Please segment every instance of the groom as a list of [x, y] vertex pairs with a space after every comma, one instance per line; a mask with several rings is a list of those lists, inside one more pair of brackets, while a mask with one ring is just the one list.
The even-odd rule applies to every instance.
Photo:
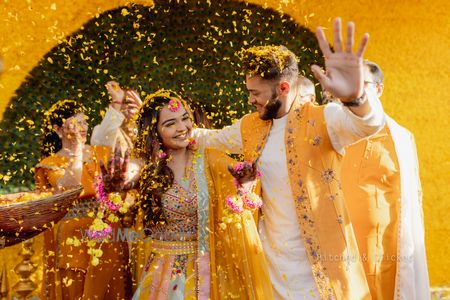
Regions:
[[312, 66], [312, 70], [324, 89], [343, 101], [343, 106], [336, 104], [316, 106], [311, 103], [302, 104], [299, 100], [297, 87], [298, 67], [295, 55], [284, 46], [263, 46], [246, 49], [242, 54], [242, 63], [246, 76], [246, 84], [249, 94], [249, 103], [256, 107], [257, 112], [246, 115], [234, 124], [219, 130], [196, 129], [194, 133], [201, 147], [210, 147], [244, 155], [246, 161], [258, 161], [258, 167], [262, 174], [260, 187], [264, 204], [262, 210], [263, 216], [259, 222], [261, 239], [268, 262], [275, 299], [370, 299], [370, 293], [351, 224], [346, 209], [340, 183], [340, 170], [342, 155], [346, 146], [374, 133], [384, 126], [384, 114], [376, 95], [370, 90], [364, 91], [363, 56], [369, 36], [364, 35], [356, 52], [353, 51], [354, 23], [347, 23], [347, 38], [344, 46], [341, 31], [341, 19], [334, 20], [334, 52], [330, 50], [322, 29], [317, 29], [317, 38], [325, 60], [326, 73], [317, 66]]

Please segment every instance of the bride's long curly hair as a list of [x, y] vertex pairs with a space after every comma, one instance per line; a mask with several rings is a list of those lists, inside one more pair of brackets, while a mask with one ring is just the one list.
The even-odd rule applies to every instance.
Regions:
[[141, 171], [140, 175], [139, 190], [139, 203], [144, 212], [144, 225], [148, 227], [160, 224], [164, 224], [166, 220], [162, 208], [161, 199], [163, 194], [172, 186], [174, 179], [173, 171], [167, 166], [168, 156], [161, 153], [167, 153], [158, 132], [157, 127], [161, 109], [168, 104], [171, 99], [178, 99], [191, 117], [192, 119], [192, 114], [188, 105], [179, 94], [169, 90], [160, 90], [148, 96], [147, 96], [139, 111], [136, 122], [138, 131], [133, 152], [134, 156], [144, 161], [145, 165]]

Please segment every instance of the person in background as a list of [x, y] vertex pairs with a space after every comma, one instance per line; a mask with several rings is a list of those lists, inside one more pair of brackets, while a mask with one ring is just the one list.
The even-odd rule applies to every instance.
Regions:
[[[387, 124], [374, 135], [348, 147], [345, 152], [342, 168], [342, 187], [369, 285], [372, 299], [430, 299], [430, 293], [425, 248], [422, 203], [422, 196], [416, 148], [413, 134], [386, 115]], [[379, 66], [375, 62], [364, 61], [364, 88], [372, 90], [381, 98], [384, 87], [384, 76]]]
[[[110, 151], [107, 147], [99, 146], [91, 146], [86, 143], [88, 127], [83, 106], [72, 100], [62, 100], [53, 105], [46, 113], [43, 123], [41, 145], [42, 159], [36, 166], [36, 186], [39, 191], [58, 190], [66, 190], [82, 184], [84, 188], [78, 201], [55, 227], [44, 232], [44, 275], [41, 298], [54, 300], [67, 299], [125, 299], [131, 294], [130, 275], [127, 268], [128, 254], [127, 243], [113, 242], [104, 243], [101, 247], [102, 254], [101, 261], [98, 265], [91, 264], [91, 258], [88, 252], [87, 240], [83, 239], [83, 232], [86, 233], [93, 221], [92, 214], [96, 214], [99, 208], [96, 196], [95, 182], [100, 172], [100, 162], [108, 160]], [[79, 245], [68, 244], [68, 239], [81, 241]], [[120, 227], [115, 222], [112, 226], [114, 230]]]
[[309, 79], [305, 77], [300, 75], [298, 79], [298, 85], [300, 101], [303, 103], [308, 102], [314, 103], [316, 99], [315, 88], [314, 83]]

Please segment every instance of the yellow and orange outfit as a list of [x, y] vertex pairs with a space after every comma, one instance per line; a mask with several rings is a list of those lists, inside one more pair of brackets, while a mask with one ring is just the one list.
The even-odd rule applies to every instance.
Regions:
[[[289, 181], [294, 197], [297, 220], [305, 247], [306, 255], [311, 267], [312, 274], [320, 299], [334, 298], [341, 299], [370, 299], [362, 265], [357, 259], [358, 255], [358, 250], [350, 220], [348, 216], [340, 186], [339, 174], [341, 159], [340, 155], [333, 149], [325, 125], [323, 107], [317, 106], [307, 103], [300, 108], [296, 102], [289, 115], [286, 126], [285, 142]], [[243, 152], [246, 160], [253, 161], [258, 157], [268, 137], [271, 125], [271, 121], [262, 121], [256, 113], [243, 118], [241, 125], [242, 136], [247, 136], [252, 138], [243, 138]]]
[[[42, 290], [42, 299], [69, 299], [70, 295], [83, 295], [83, 299], [125, 299], [129, 290], [129, 277], [126, 266], [128, 262], [128, 249], [126, 243], [110, 242], [102, 244], [101, 248], [103, 252], [100, 264], [93, 266], [90, 262], [90, 256], [87, 252], [88, 248], [86, 244], [87, 231], [93, 220], [87, 213], [98, 211], [98, 204], [95, 198], [95, 191], [94, 182], [100, 171], [99, 167], [100, 161], [108, 162], [109, 154], [109, 149], [104, 147], [91, 146], [91, 153], [92, 157], [83, 163], [81, 183], [84, 189], [79, 199], [63, 219], [50, 230], [44, 231], [44, 276]], [[36, 185], [38, 189], [44, 190], [56, 187], [59, 179], [63, 177], [70, 158], [53, 155], [42, 160], [36, 167]], [[82, 242], [80, 246], [66, 245], [66, 239], [75, 237]], [[113, 230], [119, 229], [119, 224], [113, 224]], [[73, 283], [80, 282], [80, 276], [82, 277], [81, 286]], [[69, 289], [82, 289], [73, 292]], [[62, 289], [62, 285], [66, 285], [67, 289]], [[63, 295], [63, 291], [70, 293]]]
[[167, 221], [163, 224], [147, 229], [150, 234], [151, 252], [144, 270], [142, 279], [133, 299], [273, 299], [272, 290], [266, 262], [251, 211], [244, 211], [238, 220], [228, 224], [223, 221], [226, 196], [236, 192], [232, 183], [233, 179], [227, 170], [227, 165], [232, 165], [234, 161], [223, 153], [207, 149], [205, 154], [196, 153], [193, 164], [193, 175], [187, 184], [175, 182], [162, 198], [162, 208]]
[[243, 153], [246, 160], [251, 161], [258, 159], [258, 167], [261, 172], [262, 214], [259, 223], [261, 240], [268, 264], [275, 299], [370, 299], [370, 293], [362, 264], [359, 260], [358, 248], [341, 189], [340, 173], [342, 157], [344, 147], [364, 137], [374, 133], [383, 126], [384, 118], [382, 107], [375, 101], [377, 96], [369, 92], [368, 96], [371, 104], [371, 112], [363, 118], [359, 118], [347, 109], [334, 103], [323, 106], [316, 106], [310, 103], [302, 104], [295, 100], [287, 115], [275, 120], [262, 120], [257, 113], [247, 115], [231, 126], [218, 130], [209, 130], [197, 129], [193, 132], [199, 141], [199, 146], [212, 147], [235, 153]]
[[430, 299], [428, 274], [425, 253], [420, 181], [418, 171], [416, 149], [412, 134], [387, 116], [387, 123], [380, 132], [347, 148], [342, 167], [342, 185], [347, 205], [354, 229], [371, 294], [373, 299]]

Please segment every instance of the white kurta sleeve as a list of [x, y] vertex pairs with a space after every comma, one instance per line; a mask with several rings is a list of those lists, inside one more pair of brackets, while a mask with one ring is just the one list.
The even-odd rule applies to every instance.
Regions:
[[340, 154], [344, 154], [344, 148], [349, 145], [363, 138], [375, 133], [383, 127], [385, 123], [385, 119], [383, 109], [381, 103], [376, 95], [374, 91], [367, 89], [366, 91], [371, 110], [366, 116], [362, 117], [357, 116], [349, 109], [341, 104], [331, 103], [324, 108], [324, 116], [331, 143], [334, 149]]
[[219, 130], [214, 130], [199, 128], [194, 129], [193, 134], [194, 137], [197, 141], [201, 149], [208, 148], [212, 148], [216, 149], [234, 154], [242, 154], [242, 141], [240, 128], [241, 120], [240, 120], [231, 125], [232, 126], [227, 126]]
[[115, 140], [121, 125], [125, 119], [125, 116], [120, 112], [112, 108], [108, 108], [104, 117], [101, 123], [94, 127], [91, 138], [91, 145], [98, 145], [107, 146], [113, 149], [115, 145]]

